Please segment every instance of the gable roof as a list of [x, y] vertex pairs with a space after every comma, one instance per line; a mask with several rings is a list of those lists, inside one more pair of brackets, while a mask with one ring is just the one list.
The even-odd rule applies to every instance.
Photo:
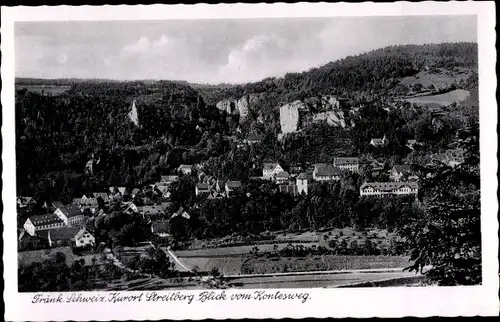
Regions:
[[393, 166], [393, 170], [399, 173], [408, 172], [412, 171], [411, 170], [410, 166], [405, 164], [403, 165], [395, 165]]
[[132, 194], [134, 194], [134, 195], [140, 192], [140, 189], [136, 188], [132, 189]]
[[164, 214], [166, 210], [170, 207], [170, 205], [165, 203], [164, 205], [163, 203], [161, 204], [147, 206], [143, 206], [137, 207], [138, 212], [143, 214], [146, 215], [155, 215]]
[[297, 179], [302, 180], [307, 180], [308, 178], [308, 177], [305, 173], [301, 173], [297, 178]]
[[359, 158], [357, 157], [335, 157], [334, 160], [333, 165], [345, 165], [358, 164], [359, 162]]
[[193, 166], [194, 165], [190, 165], [182, 164], [178, 167], [178, 170], [182, 170], [186, 169], [187, 170], [191, 170]]
[[30, 203], [30, 202], [34, 202], [36, 201], [32, 198], [34, 197], [27, 197], [19, 196], [17, 199], [18, 204], [22, 205], [26, 205]]
[[43, 225], [49, 225], [59, 223], [64, 223], [62, 219], [61, 219], [55, 214], [48, 214], [44, 215], [41, 215], [29, 217], [29, 219], [35, 227]]
[[406, 186], [410, 188], [417, 189], [419, 185], [415, 182], [369, 182], [367, 183], [363, 183], [360, 188], [361, 190], [367, 188], [373, 188], [374, 190], [387, 191], [391, 191], [397, 189], [399, 189]]
[[270, 171], [272, 171], [280, 164], [276, 163], [264, 163], [263, 166], [263, 170]]
[[100, 197], [101, 199], [102, 197], [103, 201], [108, 201], [109, 199], [109, 197], [107, 193], [103, 192], [96, 192], [94, 193], [93, 194], [93, 195], [96, 199]]
[[198, 189], [199, 190], [208, 190], [209, 186], [208, 183], [197, 183], [196, 186]]
[[76, 239], [80, 238], [84, 233], [87, 233], [91, 235], [86, 228], [81, 228], [76, 234], [74, 237]]
[[183, 207], [180, 207], [171, 217], [171, 219], [177, 217], [177, 216], [181, 216], [187, 219], [191, 218], [190, 217], [189, 213], [186, 211], [185, 211]]
[[53, 203], [52, 201], [52, 206], [57, 209], [57, 208], [61, 208], [65, 206], [64, 205], [62, 202], [58, 201], [54, 201]]
[[324, 165], [326, 166], [318, 166], [316, 169], [316, 176], [338, 176], [342, 174], [342, 172], [340, 168], [334, 166], [328, 165]]
[[288, 179], [290, 175], [289, 174], [288, 172], [284, 171], [282, 172], [280, 172], [276, 174], [276, 178], [279, 178]]
[[87, 207], [96, 207], [98, 206], [98, 202], [96, 198], [74, 198], [73, 200], [73, 204], [80, 206]]
[[73, 204], [69, 204], [62, 207], [57, 208], [61, 210], [61, 211], [66, 217], [71, 218], [76, 216], [83, 215], [82, 211], [75, 205]]

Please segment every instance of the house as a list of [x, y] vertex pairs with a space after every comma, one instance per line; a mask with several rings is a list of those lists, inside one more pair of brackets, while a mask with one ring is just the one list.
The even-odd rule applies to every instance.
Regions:
[[390, 176], [391, 180], [398, 182], [404, 177], [402, 176], [407, 176], [411, 173], [411, 169], [409, 165], [394, 165], [390, 172]]
[[31, 236], [35, 236], [38, 231], [52, 229], [60, 228], [66, 226], [65, 222], [55, 214], [48, 214], [44, 215], [41, 215], [29, 217], [26, 221], [23, 226], [24, 230]]
[[165, 215], [167, 210], [168, 210], [169, 206], [161, 204], [156, 204], [158, 205], [145, 206], [137, 207], [137, 212], [141, 213], [144, 217], [157, 217]]
[[308, 193], [308, 177], [305, 173], [301, 173], [296, 179], [296, 183], [297, 189], [298, 194], [303, 194], [307, 195]]
[[17, 198], [17, 205], [21, 208], [27, 207], [27, 206], [31, 205], [35, 205], [36, 203], [36, 201], [31, 197], [23, 197], [21, 196]]
[[389, 141], [388, 140], [384, 134], [383, 138], [372, 138], [371, 142], [370, 140], [370, 145], [377, 147], [383, 147], [387, 145]]
[[264, 140], [265, 136], [261, 134], [249, 134], [247, 137], [243, 142], [246, 144], [253, 144], [262, 142]]
[[95, 239], [85, 228], [69, 227], [64, 227], [62, 228], [52, 229], [44, 231], [41, 231], [37, 234], [40, 238], [48, 240], [49, 246], [57, 246], [67, 244], [71, 244], [78, 248], [95, 245]]
[[282, 172], [280, 172], [275, 175], [275, 179], [278, 184], [280, 184], [288, 182], [290, 176], [288, 172], [284, 171]]
[[118, 187], [117, 189], [119, 193], [123, 196], [126, 194], [126, 187]]
[[123, 212], [129, 214], [135, 213], [138, 212], [138, 207], [132, 202], [127, 202], [122, 205]]
[[85, 228], [81, 228], [76, 234], [73, 238], [75, 242], [75, 246], [78, 247], [94, 246], [95, 244], [95, 238]]
[[277, 163], [264, 163], [263, 170], [263, 179], [268, 179], [266, 180], [273, 179], [275, 175], [279, 173], [284, 171], [282, 167]]
[[373, 196], [396, 195], [409, 195], [418, 193], [418, 186], [416, 182], [371, 182], [367, 183], [363, 183], [360, 188], [360, 196]]
[[234, 192], [234, 191], [239, 189], [243, 186], [242, 185], [240, 181], [233, 181], [229, 180], [231, 181], [227, 181], [225, 187], [226, 196], [229, 197], [230, 195], [230, 193]]
[[182, 207], [180, 207], [177, 212], [176, 212], [171, 216], [171, 220], [172, 219], [179, 216], [188, 219], [190, 219], [190, 216], [188, 212]]
[[98, 202], [96, 198], [74, 198], [73, 200], [73, 204], [77, 206], [81, 211], [84, 211], [85, 209], [89, 209], [93, 214], [98, 207]]
[[317, 181], [339, 180], [342, 173], [341, 169], [340, 168], [329, 165], [318, 165], [320, 166], [316, 166], [313, 172], [313, 179]]
[[170, 225], [169, 221], [165, 220], [156, 220], [151, 222], [151, 232], [156, 235], [160, 237], [166, 237], [170, 236]]
[[104, 203], [108, 203], [109, 201], [109, 197], [107, 193], [101, 192], [96, 192], [94, 193], [93, 194], [94, 198], [99, 199], [97, 198], [101, 198], [102, 199]]
[[186, 165], [182, 164], [184, 165], [180, 165], [177, 170], [181, 173], [185, 175], [190, 175], [192, 172], [193, 165]]
[[82, 223], [84, 219], [84, 215], [82, 211], [75, 205], [74, 204], [70, 204], [57, 208], [54, 212], [60, 219], [64, 221], [66, 226], [75, 227], [73, 226], [78, 226]]
[[196, 196], [198, 196], [202, 194], [209, 193], [209, 185], [206, 183], [197, 183], [195, 187], [195, 192]]
[[334, 160], [333, 165], [341, 169], [342, 170], [346, 170], [354, 172], [358, 172], [359, 170], [359, 158], [357, 157], [336, 157], [338, 158], [334, 158]]

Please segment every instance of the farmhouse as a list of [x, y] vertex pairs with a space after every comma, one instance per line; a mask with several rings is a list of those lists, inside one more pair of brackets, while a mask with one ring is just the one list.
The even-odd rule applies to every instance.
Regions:
[[341, 169], [340, 168], [329, 165], [317, 165], [314, 170], [313, 173], [313, 179], [317, 181], [339, 180], [342, 173]]
[[206, 183], [197, 183], [195, 187], [195, 192], [196, 196], [200, 196], [198, 195], [209, 193], [209, 185]]
[[184, 165], [180, 165], [177, 170], [181, 173], [185, 175], [190, 175], [192, 172], [193, 165], [186, 165], [182, 164]]
[[74, 237], [75, 245], [77, 247], [94, 246], [95, 244], [95, 238], [84, 228], [83, 228], [78, 231]]
[[78, 226], [82, 223], [84, 219], [84, 215], [82, 211], [75, 205], [74, 204], [71, 204], [60, 207], [59, 207], [55, 210], [54, 214], [56, 214], [60, 219], [64, 221], [65, 225], [71, 227]]
[[334, 158], [334, 160], [333, 165], [341, 169], [342, 170], [348, 170], [354, 172], [358, 172], [359, 170], [359, 158], [357, 157], [336, 157], [338, 158]]
[[26, 221], [23, 226], [24, 230], [31, 236], [35, 236], [38, 231], [52, 229], [61, 228], [66, 226], [65, 222], [61, 219], [55, 214], [45, 214], [47, 215], [42, 215], [29, 217]]
[[418, 186], [416, 182], [371, 182], [362, 184], [360, 188], [360, 196], [373, 196], [396, 195], [409, 195], [418, 193]]
[[275, 175], [281, 172], [284, 172], [283, 168], [277, 163], [264, 163], [263, 172], [263, 179], [268, 179], [266, 180], [273, 179]]

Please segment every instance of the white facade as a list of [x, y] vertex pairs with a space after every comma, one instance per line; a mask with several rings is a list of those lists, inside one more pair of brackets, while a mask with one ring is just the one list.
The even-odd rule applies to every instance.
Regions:
[[283, 168], [277, 163], [273, 164], [264, 164], [263, 174], [263, 178], [268, 180], [274, 178], [275, 175], [279, 173], [284, 172]]
[[302, 178], [297, 178], [296, 184], [297, 186], [297, 190], [299, 194], [303, 194], [302, 193], [307, 195], [308, 193], [308, 181], [306, 178], [302, 179]]
[[84, 247], [90, 245], [95, 245], [95, 239], [86, 229], [82, 229], [76, 234], [75, 239], [75, 243], [76, 247]]
[[405, 195], [418, 194], [418, 185], [414, 182], [402, 183], [404, 182], [396, 183], [375, 182], [371, 183], [367, 183], [363, 184], [360, 188], [360, 196], [372, 196], [395, 195]]

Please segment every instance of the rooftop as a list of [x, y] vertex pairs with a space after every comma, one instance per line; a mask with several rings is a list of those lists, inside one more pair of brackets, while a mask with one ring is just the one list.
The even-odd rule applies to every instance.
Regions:
[[63, 214], [69, 218], [77, 216], [82, 215], [82, 211], [74, 204], [70, 204], [60, 207], [57, 208], [60, 209]]
[[33, 224], [35, 226], [47, 225], [59, 223], [63, 223], [63, 219], [62, 221], [57, 215], [53, 214], [45, 214], [47, 215], [42, 215], [29, 217], [29, 219]]
[[47, 230], [36, 232], [36, 235], [42, 238], [48, 239], [50, 235], [51, 241], [64, 240], [69, 240], [75, 238], [75, 237], [79, 232], [81, 228], [73, 227], [62, 227], [62, 228]]
[[320, 166], [316, 168], [316, 176], [330, 176], [341, 175], [342, 173], [341, 169], [337, 167], [329, 165], [324, 165], [326, 166]]
[[338, 157], [334, 159], [334, 165], [343, 165], [358, 164], [359, 162], [359, 158], [357, 157]]
[[393, 169], [397, 172], [400, 173], [405, 172], [409, 172], [411, 171], [411, 167], [410, 166], [405, 164], [406, 165], [394, 165]]
[[415, 182], [370, 182], [368, 183], [363, 183], [360, 188], [360, 189], [364, 189], [370, 187], [376, 190], [385, 191], [390, 191], [404, 187], [407, 187], [417, 189], [419, 185]]
[[209, 186], [207, 183], [197, 183], [196, 186], [199, 190], [208, 190]]
[[263, 165], [263, 169], [266, 170], [273, 170], [280, 164], [276, 163], [264, 163]]
[[227, 181], [226, 183], [226, 187], [230, 188], [228, 189], [233, 189], [240, 188], [242, 185], [240, 181]]

